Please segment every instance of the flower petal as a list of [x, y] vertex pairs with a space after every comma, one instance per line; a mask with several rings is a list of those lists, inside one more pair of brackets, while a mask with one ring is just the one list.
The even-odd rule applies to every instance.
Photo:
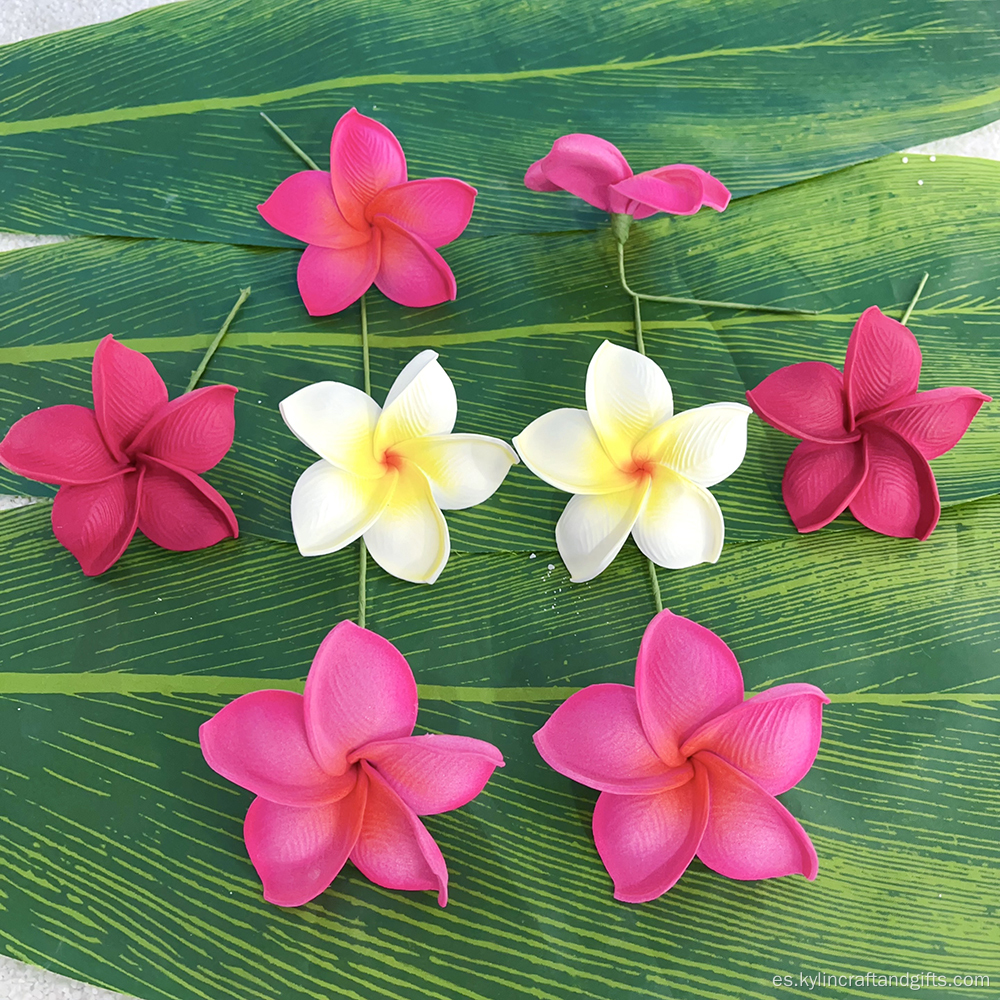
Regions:
[[125, 450], [150, 419], [169, 400], [166, 386], [152, 363], [146, 356], [119, 343], [109, 334], [97, 346], [93, 360], [92, 381], [96, 418], [107, 445], [116, 458], [123, 459]]
[[390, 470], [380, 479], [362, 478], [321, 460], [306, 469], [298, 479], [292, 493], [290, 509], [293, 532], [300, 552], [304, 556], [318, 556], [338, 551], [362, 535], [380, 517], [395, 488], [398, 476], [395, 470]]
[[868, 470], [863, 482], [850, 502], [851, 512], [857, 520], [872, 530], [894, 537], [911, 537], [924, 540], [933, 532], [940, 516], [940, 500], [933, 473], [925, 458], [910, 444], [893, 432], [870, 425], [866, 428], [865, 440]]
[[605, 683], [592, 685], [574, 694], [558, 707], [546, 723], [533, 737], [538, 752], [554, 770], [588, 787], [621, 795], [647, 794], [666, 790], [689, 781], [692, 776], [691, 767], [685, 763], [675, 768], [668, 768], [650, 746], [642, 727], [634, 688], [626, 685]]
[[266, 222], [277, 230], [306, 243], [333, 249], [344, 249], [369, 242], [368, 224], [358, 229], [349, 224], [337, 206], [332, 187], [330, 174], [324, 171], [308, 170], [294, 174], [282, 181], [265, 202], [256, 207]]
[[557, 523], [555, 533], [558, 551], [571, 575], [571, 582], [580, 583], [591, 580], [605, 570], [617, 555], [635, 524], [648, 490], [649, 477], [644, 477], [631, 488], [620, 492], [595, 495], [575, 495], [570, 499]]
[[373, 559], [388, 573], [408, 582], [434, 584], [447, 562], [450, 554], [450, 537], [446, 522], [434, 499], [426, 476], [412, 463], [399, 459], [397, 484], [379, 518], [364, 533], [364, 540]]
[[755, 388], [747, 392], [746, 397], [755, 412], [769, 424], [784, 433], [803, 440], [824, 443], [842, 443], [858, 439], [858, 432], [848, 432], [847, 428], [850, 418], [847, 408], [842, 373], [832, 365], [818, 362], [804, 362], [783, 368], [768, 376]]
[[411, 669], [402, 654], [384, 638], [349, 621], [342, 621], [326, 636], [316, 653], [305, 684], [305, 723], [310, 747], [317, 761], [331, 775], [342, 775], [349, 766], [348, 758], [357, 748], [373, 741], [397, 739], [411, 734], [417, 717], [417, 690]]
[[552, 190], [552, 187], [539, 188], [537, 179], [539, 172], [549, 184], [573, 194], [592, 205], [605, 211], [611, 211], [608, 192], [609, 186], [633, 174], [623, 154], [612, 143], [591, 134], [569, 134], [556, 139], [550, 152], [528, 170], [524, 182], [536, 190]]
[[702, 749], [693, 759], [695, 770], [707, 773], [711, 804], [708, 823], [697, 851], [698, 857], [710, 868], [729, 878], [747, 881], [798, 873], [810, 880], [816, 879], [818, 861], [814, 847], [802, 827], [781, 803], [752, 780], [711, 752]]
[[404, 306], [420, 308], [439, 304], [457, 298], [457, 287], [453, 273], [445, 260], [431, 245], [401, 226], [385, 215], [374, 216], [373, 226], [381, 232], [381, 263], [373, 282], [388, 298]]
[[489, 743], [469, 737], [429, 734], [366, 744], [354, 752], [351, 759], [363, 759], [376, 770], [385, 783], [418, 815], [431, 815], [459, 808], [473, 799], [482, 791], [495, 768], [505, 766], [500, 750]]
[[537, 160], [528, 169], [525, 175], [524, 182], [529, 189], [541, 192], [554, 192], [562, 190], [560, 186], [549, 181], [545, 177], [542, 167], [543, 160]]
[[369, 779], [369, 792], [361, 833], [350, 855], [352, 863], [371, 881], [386, 888], [397, 890], [437, 890], [439, 906], [446, 906], [448, 876], [446, 864], [438, 846], [416, 815], [375, 771], [362, 761], [361, 766]]
[[39, 482], [63, 485], [76, 485], [103, 481], [121, 473], [126, 466], [112, 455], [105, 442], [93, 411], [80, 406], [66, 404], [40, 409], [28, 414], [13, 425], [0, 443], [0, 462], [13, 472]]
[[697, 623], [664, 610], [653, 618], [644, 633], [638, 655], [636, 673], [636, 697], [643, 728], [651, 745], [668, 767], [681, 766], [687, 758], [678, 750], [690, 734], [707, 721], [742, 703], [744, 690], [741, 671], [733, 653], [718, 635]]
[[615, 898], [625, 902], [640, 903], [655, 899], [671, 888], [686, 870], [698, 850], [709, 815], [709, 791], [704, 777], [696, 771], [693, 779], [678, 787], [660, 793], [645, 795], [619, 795], [602, 791], [595, 806], [593, 824], [595, 844], [601, 859], [613, 880]]
[[366, 226], [365, 209], [383, 189], [404, 183], [407, 179], [406, 163], [402, 148], [393, 133], [384, 125], [359, 113], [353, 108], [340, 118], [333, 132], [331, 143], [331, 170], [332, 186], [337, 204], [349, 224], [360, 230]]
[[612, 190], [619, 195], [655, 210], [673, 214], [688, 215], [696, 213], [704, 202], [704, 190], [703, 173], [698, 168], [682, 164], [676, 164], [641, 173], [617, 182]]
[[458, 179], [439, 177], [411, 181], [381, 191], [370, 205], [368, 213], [371, 218], [380, 215], [387, 217], [401, 227], [435, 248], [452, 242], [464, 231], [470, 220], [477, 192], [474, 187]]
[[968, 387], [948, 387], [914, 394], [901, 400], [877, 419], [880, 424], [896, 433], [929, 460], [939, 457], [955, 446], [967, 430], [983, 403], [992, 401], [990, 397]]
[[372, 228], [370, 241], [345, 249], [335, 249], [311, 245], [306, 248], [300, 259], [297, 271], [297, 284], [308, 313], [313, 316], [324, 316], [339, 312], [359, 299], [372, 284], [378, 271], [380, 259], [380, 233]]
[[353, 790], [357, 779], [356, 768], [336, 777], [327, 774], [316, 761], [309, 747], [304, 722], [304, 698], [291, 691], [265, 690], [243, 695], [227, 705], [199, 728], [199, 742], [208, 766], [230, 781], [275, 803], [292, 806], [316, 806], [338, 801]]
[[809, 684], [796, 683], [777, 686], [755, 695], [722, 715], [710, 720], [694, 732], [681, 747], [681, 754], [689, 757], [702, 750], [709, 750], [751, 778], [767, 792], [776, 795], [788, 790], [799, 782], [813, 764], [821, 740], [822, 706], [830, 700], [819, 688]]
[[[919, 346], [911, 331], [899, 322], [886, 316], [877, 307], [871, 306], [859, 317], [851, 334], [845, 358], [844, 381], [849, 417], [855, 420], [917, 391], [922, 358]], [[848, 428], [853, 430], [853, 424], [849, 423]]]
[[388, 394], [376, 428], [374, 442], [375, 454], [381, 458], [387, 448], [412, 439], [435, 435], [449, 434], [453, 429], [457, 416], [457, 398], [451, 379], [437, 360], [438, 354], [431, 350], [424, 350], [409, 361], [396, 378]]
[[663, 371], [650, 359], [636, 352], [604, 341], [589, 363], [586, 381], [586, 406], [595, 430], [612, 461], [621, 468], [628, 470], [634, 467], [633, 448], [654, 427], [669, 419], [673, 413], [672, 392]]
[[783, 497], [790, 516], [798, 531], [804, 533], [819, 530], [840, 515], [849, 505], [864, 481], [868, 468], [864, 441], [830, 445], [806, 441], [797, 446], [788, 460], [782, 482]]

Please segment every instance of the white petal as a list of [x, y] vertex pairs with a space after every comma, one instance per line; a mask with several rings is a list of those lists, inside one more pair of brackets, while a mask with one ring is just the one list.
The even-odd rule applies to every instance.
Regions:
[[425, 436], [451, 433], [457, 417], [457, 398], [451, 379], [437, 360], [437, 352], [425, 350], [412, 359], [399, 374], [389, 392], [375, 431], [375, 453], [380, 459], [387, 448], [404, 441]]
[[667, 466], [698, 485], [708, 488], [727, 478], [737, 470], [745, 457], [747, 442], [747, 421], [752, 409], [740, 403], [720, 402], [684, 411], [654, 429], [636, 446], [635, 455], [638, 461], [651, 461]]
[[392, 494], [398, 478], [396, 471], [391, 469], [378, 480], [360, 477], [320, 460], [305, 470], [296, 483], [291, 497], [291, 517], [293, 530], [299, 550], [303, 556], [322, 555], [339, 550], [363, 534], [379, 517]]
[[646, 500], [633, 529], [633, 536], [640, 550], [656, 564], [671, 569], [679, 569], [705, 562], [715, 563], [720, 556], [724, 539], [724, 523], [722, 513], [716, 500], [707, 490], [662, 466], [656, 466]]
[[586, 405], [593, 425], [606, 451], [615, 463], [626, 468], [631, 460], [633, 447], [655, 426], [670, 418], [673, 412], [672, 393], [663, 371], [651, 360], [635, 351], [614, 345], [605, 340], [595, 353], [588, 367], [586, 383]]
[[443, 510], [468, 508], [484, 502], [498, 489], [511, 466], [519, 462], [516, 453], [506, 442], [491, 437], [469, 434], [452, 434], [414, 439], [394, 447], [393, 453], [415, 464], [427, 476], [435, 503]]
[[386, 469], [374, 459], [373, 438], [381, 410], [372, 398], [360, 390], [345, 384], [334, 382], [318, 382], [298, 390], [279, 404], [279, 410], [285, 422], [294, 435], [308, 447], [334, 465], [366, 478], [382, 478]]
[[405, 581], [430, 584], [435, 581], [447, 562], [450, 552], [450, 538], [445, 520], [434, 500], [427, 479], [419, 469], [410, 463], [401, 461], [398, 480], [390, 500], [378, 519], [363, 535], [373, 559], [387, 572]]
[[634, 488], [614, 493], [598, 495], [578, 495], [571, 498], [557, 523], [555, 534], [559, 552], [571, 575], [571, 581], [575, 583], [585, 582], [599, 575], [615, 558], [633, 528], [649, 487], [649, 477], [644, 477]]
[[565, 408], [552, 411], [536, 419], [513, 441], [521, 458], [533, 473], [556, 488], [572, 493], [595, 494], [617, 492], [632, 486], [636, 480], [634, 476], [624, 472], [613, 463], [604, 449], [585, 410]]

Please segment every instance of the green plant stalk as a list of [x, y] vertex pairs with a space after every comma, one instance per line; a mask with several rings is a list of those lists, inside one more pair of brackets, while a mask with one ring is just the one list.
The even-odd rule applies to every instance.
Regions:
[[902, 317], [901, 321], [902, 325], [906, 325], [916, 305], [929, 278], [929, 272], [925, 272], [909, 304]]
[[211, 359], [221, 344], [238, 312], [251, 293], [251, 287], [242, 288], [238, 298], [228, 314], [216, 336], [206, 351], [199, 365], [193, 372], [185, 390], [185, 394], [193, 390], [204, 373]]
[[278, 135], [287, 146], [294, 152], [313, 170], [320, 170], [319, 166], [296, 144], [286, 132], [282, 129], [264, 112], [260, 112], [261, 116], [267, 123]]
[[[366, 628], [367, 595], [366, 590], [367, 562], [367, 548], [363, 536], [359, 540], [358, 626], [362, 628]], [[365, 392], [370, 395], [371, 387], [366, 297], [363, 293], [360, 300], [361, 330], [364, 382]]]

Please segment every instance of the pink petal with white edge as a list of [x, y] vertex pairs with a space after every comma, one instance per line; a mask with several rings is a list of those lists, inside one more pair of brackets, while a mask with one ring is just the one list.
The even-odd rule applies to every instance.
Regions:
[[343, 867], [358, 839], [364, 815], [368, 786], [367, 778], [361, 774], [353, 792], [335, 802], [313, 807], [298, 807], [274, 803], [260, 796], [251, 803], [244, 823], [244, 837], [250, 858], [263, 884], [264, 899], [274, 905], [289, 907], [304, 905], [324, 891]]
[[310, 746], [319, 765], [332, 775], [342, 775], [349, 766], [349, 755], [357, 748], [373, 741], [389, 740], [411, 735], [417, 716], [418, 704], [416, 684], [411, 670], [402, 654], [384, 638], [349, 621], [342, 621], [326, 636], [316, 653], [305, 684], [305, 722]]
[[891, 431], [870, 425], [866, 429], [865, 441], [868, 471], [863, 483], [851, 501], [850, 508], [855, 518], [871, 530], [893, 537], [911, 537], [924, 540], [932, 533], [940, 517], [940, 499], [933, 473], [925, 458], [901, 437]]
[[369, 781], [368, 797], [362, 829], [350, 857], [355, 866], [371, 881], [386, 888], [397, 890], [438, 890], [438, 904], [443, 907], [447, 904], [448, 871], [440, 849], [417, 816], [373, 769], [363, 762], [362, 768]]
[[702, 750], [693, 759], [695, 771], [707, 773], [710, 799], [709, 819], [696, 855], [710, 868], [727, 877], [739, 880], [753, 880], [799, 873], [812, 881], [818, 873], [818, 859], [810, 839], [798, 822], [779, 801], [748, 777], [709, 751]]
[[642, 728], [634, 688], [626, 685], [605, 683], [590, 686], [576, 693], [559, 706], [542, 728], [533, 737], [538, 752], [554, 770], [588, 787], [621, 795], [647, 794], [672, 788], [691, 780], [693, 769], [686, 763], [676, 768], [668, 768], [652, 749]]
[[711, 751], [750, 777], [768, 793], [777, 795], [796, 785], [812, 766], [820, 744], [822, 724], [822, 707], [830, 700], [819, 688], [808, 684], [796, 683], [777, 686], [756, 695], [699, 728], [682, 746], [681, 753], [690, 757], [702, 749]]
[[429, 734], [366, 744], [351, 755], [351, 761], [365, 759], [409, 808], [419, 815], [431, 815], [459, 808], [473, 799], [482, 791], [495, 768], [504, 766], [503, 754], [492, 744], [469, 737]]
[[336, 778], [322, 770], [309, 749], [304, 722], [304, 698], [290, 691], [264, 690], [247, 694], [228, 704], [199, 728], [201, 750], [209, 767], [230, 781], [275, 803], [301, 807], [323, 805], [338, 801], [354, 789], [359, 771], [352, 769]]
[[372, 228], [370, 241], [351, 248], [339, 250], [311, 245], [303, 252], [297, 271], [297, 284], [308, 313], [313, 316], [323, 316], [339, 312], [359, 299], [372, 284], [378, 271], [380, 259], [380, 233]]
[[384, 190], [377, 195], [369, 207], [367, 215], [371, 218], [380, 215], [386, 216], [413, 235], [417, 236], [432, 247], [439, 247], [454, 241], [464, 231], [470, 221], [477, 192], [474, 187], [458, 179], [441, 177], [409, 181], [404, 184]]
[[593, 815], [593, 833], [597, 850], [614, 883], [616, 900], [633, 903], [647, 902], [660, 896], [672, 887], [688, 867], [699, 847], [709, 816], [709, 793], [704, 774], [696, 770], [692, 779], [683, 785], [661, 793], [646, 795], [619, 795], [604, 791], [598, 798]]
[[703, 189], [702, 172], [696, 168], [678, 164], [639, 174], [616, 183], [612, 189], [618, 195], [658, 211], [682, 215], [695, 214], [703, 204]]
[[786, 434], [804, 440], [822, 443], [843, 443], [858, 439], [860, 432], [846, 430], [850, 419], [846, 404], [842, 373], [832, 365], [819, 362], [804, 362], [783, 368], [768, 376], [755, 388], [746, 393], [746, 397], [753, 410], [767, 423]]
[[899, 401], [888, 411], [875, 418], [881, 425], [896, 433], [929, 460], [942, 456], [957, 444], [984, 403], [992, 401], [991, 397], [967, 387], [948, 387], [914, 394]]
[[838, 517], [852, 501], [864, 481], [867, 471], [866, 449], [863, 440], [851, 443], [831, 445], [806, 442], [799, 444], [790, 456], [782, 481], [783, 498], [790, 516], [798, 531], [804, 533], [818, 530]]
[[365, 243], [370, 239], [367, 223], [361, 229], [350, 225], [337, 206], [332, 187], [330, 174], [324, 171], [307, 170], [285, 178], [265, 202], [256, 207], [266, 222], [277, 230], [306, 243], [334, 249], [345, 249]]
[[105, 443], [93, 411], [80, 406], [66, 404], [40, 409], [23, 417], [14, 424], [0, 443], [0, 462], [13, 472], [39, 482], [66, 485], [93, 483], [105, 480], [119, 474], [126, 466], [112, 455]]
[[[611, 211], [608, 187], [632, 175], [632, 171], [623, 155], [612, 143], [593, 135], [585, 134], [569, 134], [556, 139], [550, 152], [529, 170], [524, 182], [531, 188], [540, 172], [548, 184], [573, 194], [599, 209]], [[551, 190], [551, 187], [536, 187], [535, 190]]]
[[444, 259], [431, 245], [384, 215], [374, 217], [373, 224], [382, 234], [381, 264], [373, 282], [387, 297], [402, 305], [410, 307], [425, 307], [456, 299], [457, 287], [454, 276]]
[[687, 761], [679, 748], [689, 734], [705, 722], [742, 703], [744, 690], [741, 671], [733, 652], [715, 633], [697, 623], [664, 610], [655, 616], [647, 626], [640, 645], [636, 671], [636, 697], [643, 729], [651, 745], [667, 766], [676, 767]]

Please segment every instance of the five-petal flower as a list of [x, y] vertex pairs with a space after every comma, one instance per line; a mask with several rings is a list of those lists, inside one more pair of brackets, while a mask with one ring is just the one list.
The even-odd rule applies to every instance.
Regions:
[[447, 903], [448, 872], [439, 848], [418, 817], [457, 809], [476, 797], [504, 758], [494, 745], [468, 736], [412, 735], [418, 712], [417, 689], [411, 669], [396, 647], [378, 635], [344, 620], [330, 632], [319, 647], [306, 680], [304, 695], [280, 690], [259, 691], [237, 698], [200, 727], [200, 742], [207, 764], [219, 774], [257, 795], [246, 815], [244, 835], [248, 853], [263, 883], [264, 899], [279, 906], [301, 906], [328, 888], [348, 858], [370, 880], [389, 889], [436, 889], [440, 905]]
[[121, 344], [109, 335], [100, 342], [94, 354], [92, 373], [94, 409], [68, 404], [39, 409], [16, 422], [0, 444], [0, 460], [7, 468], [30, 479], [60, 486], [52, 508], [52, 526], [57, 539], [77, 558], [86, 576], [100, 575], [119, 559], [137, 530], [161, 547], [181, 551], [200, 549], [239, 534], [236, 518], [225, 499], [199, 475], [217, 465], [232, 445], [234, 433], [234, 386], [224, 385], [206, 386], [169, 401], [165, 384], [148, 357]]
[[843, 372], [821, 361], [799, 363], [776, 371], [746, 395], [754, 411], [775, 428], [801, 440], [788, 461], [782, 483], [785, 504], [799, 532], [811, 532], [824, 527], [849, 507], [856, 519], [870, 529], [889, 536], [927, 539], [941, 516], [937, 484], [927, 460], [939, 457], [957, 444], [984, 402], [991, 398], [969, 387], [953, 387], [917, 392], [922, 358], [916, 338], [907, 328], [872, 306], [857, 320], [848, 344]]
[[671, 388], [662, 370], [648, 357], [605, 341], [590, 360], [586, 381], [586, 410], [566, 408], [549, 412], [531, 423], [513, 442], [523, 461], [536, 475], [557, 488], [574, 494], [556, 525], [556, 544], [574, 582], [584, 582], [598, 576], [613, 560], [631, 532], [640, 550], [657, 565], [675, 569], [718, 560], [725, 537], [722, 512], [708, 488], [730, 476], [740, 465], [746, 452], [746, 426], [750, 409], [742, 403], [712, 403], [674, 415]]
[[477, 191], [461, 180], [441, 177], [408, 181], [405, 156], [396, 137], [386, 126], [351, 109], [338, 120], [331, 141], [330, 171], [306, 170], [288, 177], [257, 210], [276, 229], [309, 244], [298, 265], [298, 286], [307, 311], [314, 317], [336, 313], [360, 298], [373, 283], [389, 298], [405, 306], [423, 307], [456, 298], [456, 284], [452, 271], [436, 249], [455, 240], [469, 224]]
[[711, 869], [733, 879], [751, 880], [800, 873], [812, 881], [818, 872], [817, 855], [807, 834], [775, 796], [795, 786], [812, 766], [820, 743], [822, 706], [830, 701], [818, 687], [801, 683], [779, 685], [744, 700], [743, 677], [733, 652], [715, 633], [693, 622], [664, 610], [651, 621], [640, 644], [634, 686], [607, 683], [589, 686], [564, 701], [534, 738], [539, 753], [556, 771], [600, 792], [592, 818], [596, 848], [615, 885], [615, 898], [627, 902], [644, 902], [658, 897], [674, 885], [696, 855]]

